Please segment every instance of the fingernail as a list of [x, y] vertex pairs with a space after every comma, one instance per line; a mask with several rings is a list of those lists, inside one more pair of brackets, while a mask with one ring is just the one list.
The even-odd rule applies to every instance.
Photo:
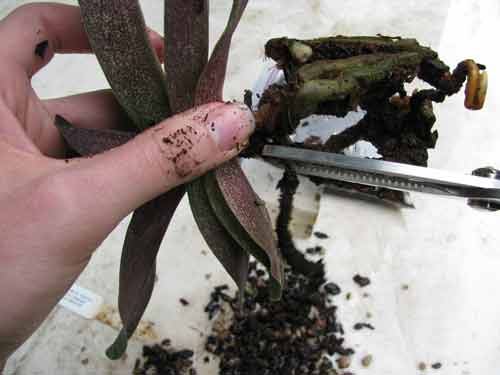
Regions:
[[255, 129], [255, 119], [250, 109], [245, 105], [241, 103], [229, 103], [216, 107], [213, 111], [209, 112], [206, 120], [206, 124], [210, 133], [221, 151], [228, 151], [238, 147], [242, 144], [246, 142]]

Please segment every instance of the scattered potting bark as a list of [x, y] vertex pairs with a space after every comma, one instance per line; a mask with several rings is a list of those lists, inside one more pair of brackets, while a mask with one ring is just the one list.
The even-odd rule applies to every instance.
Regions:
[[325, 292], [331, 295], [337, 295], [341, 293], [341, 291], [340, 287], [336, 284], [332, 282], [329, 282], [323, 286]]
[[364, 277], [358, 274], [356, 274], [353, 278], [353, 280], [358, 286], [363, 287], [364, 287], [370, 284], [371, 281], [370, 280], [368, 277]]
[[166, 339], [160, 344], [156, 344], [152, 346], [143, 346], [143, 360], [137, 359], [133, 373], [135, 375], [148, 375], [152, 374], [163, 375], [195, 375], [197, 374], [196, 370], [192, 367], [193, 363], [192, 358], [194, 354], [192, 350], [174, 350], [171, 346], [170, 340]]
[[210, 296], [210, 301], [206, 306], [204, 311], [208, 314], [209, 320], [212, 320], [215, 315], [220, 311], [222, 303], [231, 301], [233, 297], [224, 292], [230, 288], [225, 284], [215, 287]]
[[353, 328], [355, 329], [353, 330], [360, 330], [366, 328], [372, 330], [376, 329], [374, 327], [374, 326], [368, 323], [356, 323]]
[[310, 255], [324, 255], [325, 249], [321, 246], [315, 246], [306, 249], [306, 253]]
[[439, 362], [437, 362], [433, 364], [430, 366], [434, 369], [440, 369], [442, 366], [443, 365]]
[[[227, 323], [222, 326], [215, 324], [213, 334], [207, 337], [206, 350], [220, 358], [220, 375], [239, 374], [310, 374], [327, 375], [334, 374], [334, 365], [327, 355], [337, 354], [347, 358], [355, 352], [351, 349], [345, 347], [342, 336], [342, 328], [336, 317], [336, 307], [329, 304], [328, 299], [332, 295], [320, 287], [324, 282], [323, 278], [309, 278], [300, 274], [292, 273], [290, 267], [285, 270], [286, 284], [281, 301], [271, 302], [268, 297], [268, 279], [265, 271], [257, 268], [256, 263], [251, 263], [248, 281], [243, 306], [239, 305], [239, 298], [237, 294], [228, 301], [227, 294], [216, 288], [208, 305], [221, 304], [216, 322], [227, 313], [231, 319], [221, 319]], [[209, 317], [213, 308], [208, 308]]]
[[371, 355], [366, 355], [366, 356], [362, 358], [361, 363], [363, 367], [369, 367], [373, 361], [373, 356]]
[[326, 239], [330, 237], [325, 233], [319, 231], [316, 231], [313, 233], [317, 238], [322, 239]]

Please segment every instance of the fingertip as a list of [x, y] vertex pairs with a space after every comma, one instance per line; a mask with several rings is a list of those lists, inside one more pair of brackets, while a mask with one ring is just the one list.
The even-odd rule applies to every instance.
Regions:
[[150, 41], [151, 44], [161, 64], [162, 63], [164, 62], [164, 39], [159, 33], [148, 27], [147, 26], [146, 31], [148, 34]]
[[255, 131], [255, 119], [253, 114], [247, 106], [237, 102], [232, 103], [228, 103], [224, 106], [221, 106], [211, 113], [209, 118], [211, 134], [221, 151], [228, 151], [234, 149], [241, 149], [241, 145], [245, 144], [250, 136]]

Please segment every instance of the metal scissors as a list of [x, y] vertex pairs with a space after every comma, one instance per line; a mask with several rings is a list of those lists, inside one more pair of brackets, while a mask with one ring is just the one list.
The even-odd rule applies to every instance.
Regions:
[[454, 173], [447, 171], [375, 159], [369, 159], [286, 146], [266, 145], [263, 150], [262, 157], [273, 164], [279, 166], [289, 165], [300, 175], [321, 177], [331, 180], [336, 180], [409, 192], [416, 192], [444, 196], [465, 198], [470, 206], [490, 211], [500, 210], [500, 172], [492, 167], [479, 168], [473, 171], [471, 175]]

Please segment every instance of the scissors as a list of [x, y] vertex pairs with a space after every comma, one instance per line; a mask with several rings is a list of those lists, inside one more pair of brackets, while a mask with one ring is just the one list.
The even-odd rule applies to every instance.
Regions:
[[265, 145], [262, 154], [263, 159], [279, 167], [290, 166], [300, 175], [321, 177], [330, 180], [342, 181], [371, 186], [387, 188], [407, 192], [415, 192], [452, 197], [465, 198], [471, 207], [491, 211], [500, 210], [500, 172], [492, 167], [477, 168], [470, 175], [423, 167], [375, 159], [369, 159], [287, 146]]

